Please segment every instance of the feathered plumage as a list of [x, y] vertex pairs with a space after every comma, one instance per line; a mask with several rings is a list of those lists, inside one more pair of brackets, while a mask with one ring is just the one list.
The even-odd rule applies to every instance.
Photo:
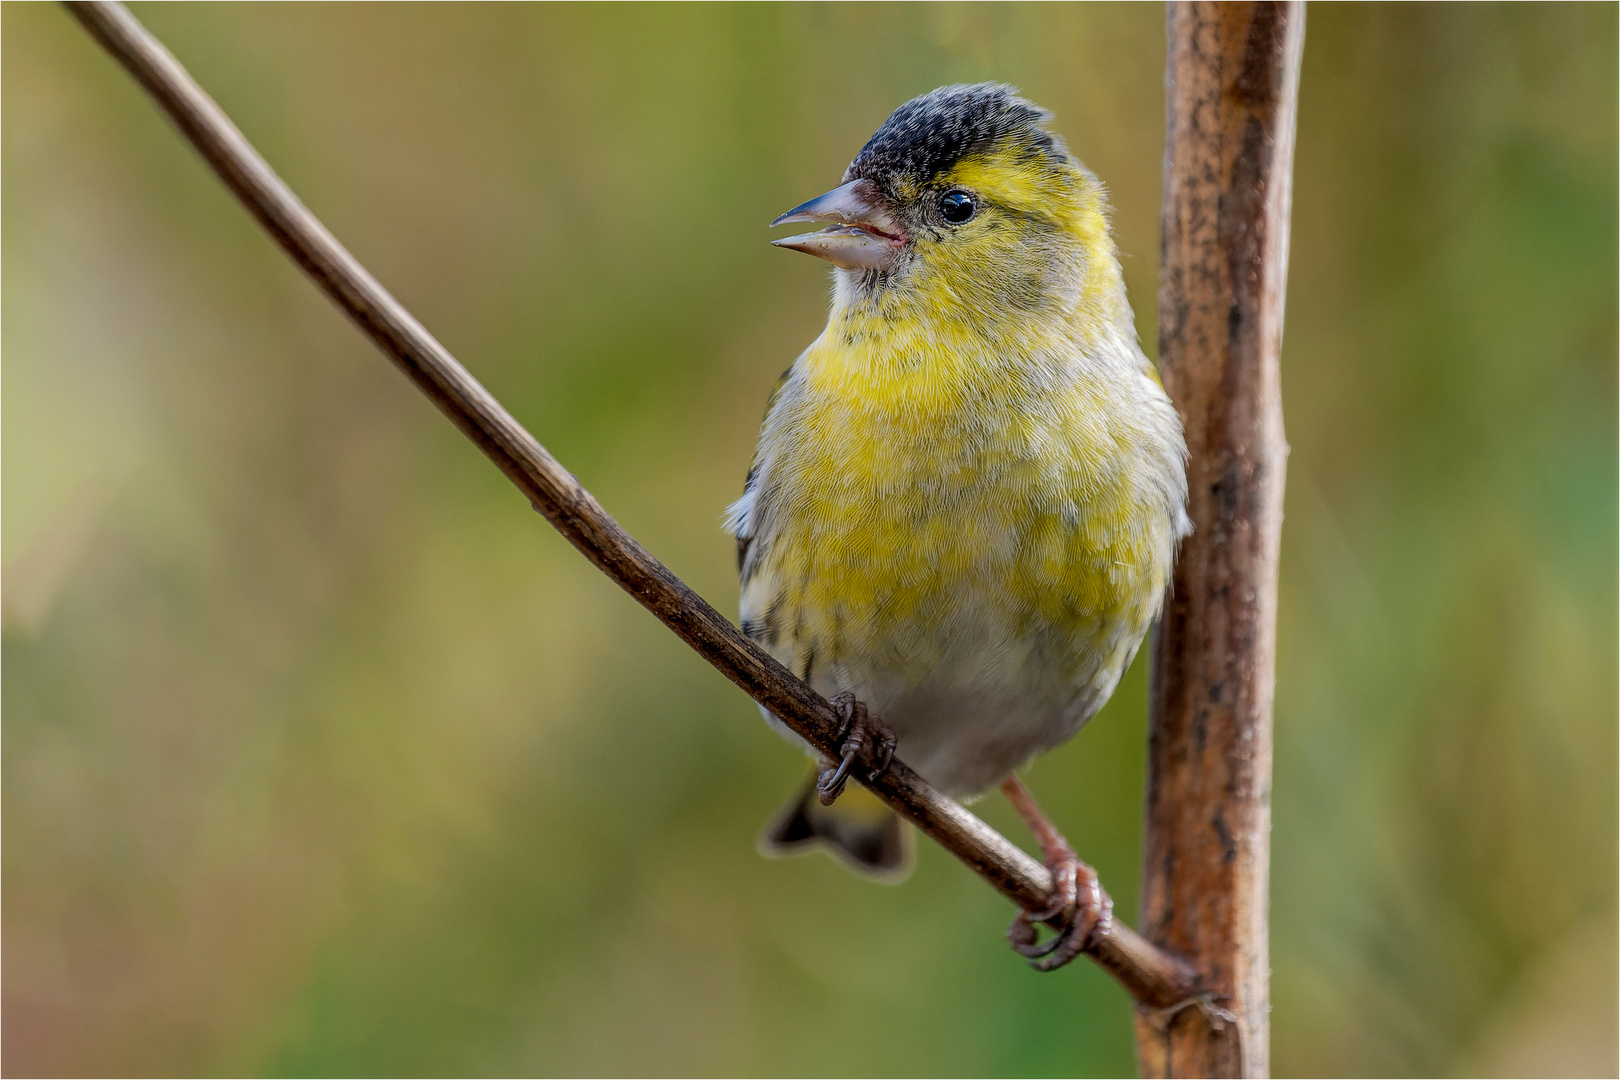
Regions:
[[739, 541], [743, 630], [824, 695], [852, 692], [898, 735], [898, 756], [949, 795], [974, 797], [1076, 732], [1106, 701], [1159, 611], [1178, 541], [1187, 531], [1184, 445], [1178, 418], [1136, 336], [1099, 182], [1041, 125], [1048, 116], [1004, 85], [944, 87], [898, 108], [850, 165], [842, 187], [794, 214], [838, 225], [789, 243], [838, 263], [829, 325], [791, 367], [771, 399], [745, 493], [725, 519]]

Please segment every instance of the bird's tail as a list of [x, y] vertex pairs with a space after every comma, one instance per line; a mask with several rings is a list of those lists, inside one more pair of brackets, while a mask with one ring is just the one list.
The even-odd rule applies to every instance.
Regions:
[[759, 837], [759, 851], [769, 857], [784, 857], [823, 848], [858, 873], [886, 883], [898, 883], [908, 877], [913, 863], [912, 839], [900, 818], [870, 791], [852, 782], [832, 806], [822, 806], [816, 794], [816, 778], [813, 773], [808, 784], [773, 820]]

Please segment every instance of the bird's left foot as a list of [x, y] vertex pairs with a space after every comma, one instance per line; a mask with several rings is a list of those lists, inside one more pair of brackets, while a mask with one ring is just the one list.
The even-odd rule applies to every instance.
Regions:
[[865, 767], [867, 780], [875, 780], [887, 770], [894, 757], [897, 736], [880, 720], [870, 715], [867, 707], [847, 692], [831, 699], [831, 703], [838, 712], [842, 721], [838, 736], [842, 740], [840, 762], [822, 771], [817, 782], [818, 799], [824, 805], [830, 805], [842, 794], [852, 767], [858, 759]]
[[[1053, 884], [1053, 892], [1047, 908], [1020, 912], [1006, 931], [1010, 945], [1038, 971], [1050, 971], [1064, 966], [1087, 949], [1097, 937], [1107, 933], [1111, 925], [1113, 902], [1102, 888], [1095, 870], [1080, 860], [1066, 840], [1044, 816], [1020, 781], [1012, 776], [1002, 788], [1038, 837]], [[1040, 942], [1037, 926], [1047, 923], [1056, 933], [1044, 943]]]
[[[1038, 971], [1050, 971], [1066, 965], [1090, 946], [1095, 937], [1108, 931], [1112, 920], [1112, 901], [1101, 887], [1095, 870], [1080, 860], [1072, 850], [1065, 850], [1054, 857], [1050, 852], [1046, 864], [1053, 877], [1054, 889], [1050, 906], [1038, 911], [1021, 911], [1009, 927], [1006, 935], [1012, 947]], [[1039, 942], [1037, 924], [1051, 925], [1056, 934], [1044, 943]]]

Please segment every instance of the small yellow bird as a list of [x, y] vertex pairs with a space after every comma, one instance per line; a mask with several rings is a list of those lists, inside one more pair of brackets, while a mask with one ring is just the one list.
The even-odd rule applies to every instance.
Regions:
[[[1185, 446], [1179, 419], [1138, 339], [1111, 233], [1104, 188], [1043, 125], [1050, 116], [1003, 84], [946, 86], [901, 105], [861, 150], [836, 188], [772, 222], [832, 222], [826, 229], [774, 242], [834, 263], [834, 291], [828, 326], [786, 373], [770, 400], [744, 496], [729, 509], [725, 524], [738, 540], [742, 630], [842, 710], [848, 742], [762, 836], [762, 850], [778, 853], [825, 846], [857, 870], [894, 880], [910, 870], [909, 838], [892, 812], [859, 787], [833, 806], [855, 764], [875, 776], [895, 754], [947, 795], [970, 799], [1000, 784], [1034, 831], [1060, 889], [1056, 910], [1021, 913], [1008, 935], [1035, 966], [1050, 970], [1079, 953], [1108, 912], [1095, 877], [1038, 809], [1013, 772], [1074, 735], [1107, 700], [1160, 610], [1178, 542], [1187, 532]], [[1050, 942], [1036, 946], [1035, 922], [1057, 918], [1061, 930]]]

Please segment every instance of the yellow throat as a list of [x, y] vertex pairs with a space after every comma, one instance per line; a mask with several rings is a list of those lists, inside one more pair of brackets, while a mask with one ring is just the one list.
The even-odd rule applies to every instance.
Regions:
[[[829, 325], [786, 374], [769, 407], [747, 492], [727, 520], [741, 543], [744, 629], [823, 693], [854, 692], [899, 734], [901, 758], [952, 793], [975, 794], [1039, 751], [1065, 739], [1104, 702], [1159, 609], [1177, 541], [1187, 528], [1180, 423], [1137, 342], [1099, 182], [1032, 122], [959, 154], [941, 169], [906, 168], [875, 181], [853, 163], [838, 206], [797, 217], [840, 222], [817, 236], [839, 266]], [[973, 210], [960, 224], [940, 218], [967, 203]]]

